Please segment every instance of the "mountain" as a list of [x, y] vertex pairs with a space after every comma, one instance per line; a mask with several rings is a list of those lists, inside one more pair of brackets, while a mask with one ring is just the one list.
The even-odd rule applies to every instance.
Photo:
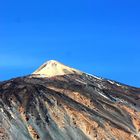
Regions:
[[140, 140], [140, 88], [131, 87], [114, 81], [90, 75], [75, 69], [71, 68], [53, 60], [45, 63], [38, 69], [30, 75], [9, 80], [0, 83], [0, 140]]

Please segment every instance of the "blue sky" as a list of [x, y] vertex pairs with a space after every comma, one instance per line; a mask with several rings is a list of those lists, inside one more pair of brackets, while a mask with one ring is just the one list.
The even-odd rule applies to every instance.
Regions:
[[89, 73], [118, 81], [130, 85], [140, 87], [140, 30], [140, 0], [119, 0], [115, 1], [111, 0], [72, 0], [68, 1], [64, 0], [19, 0], [5, 0], [0, 2], [0, 80], [6, 80], [15, 77], [29, 74], [31, 73], [47, 60], [54, 59], [68, 65]]

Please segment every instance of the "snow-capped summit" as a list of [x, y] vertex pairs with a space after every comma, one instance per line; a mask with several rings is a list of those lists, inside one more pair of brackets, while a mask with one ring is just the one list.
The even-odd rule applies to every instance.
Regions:
[[51, 60], [49, 61], [48, 61], [45, 63], [34, 72], [33, 73], [34, 76], [43, 77], [51, 77], [59, 75], [74, 74], [80, 74], [81, 76], [82, 72], [80, 72], [80, 71], [69, 67], [55, 60]]

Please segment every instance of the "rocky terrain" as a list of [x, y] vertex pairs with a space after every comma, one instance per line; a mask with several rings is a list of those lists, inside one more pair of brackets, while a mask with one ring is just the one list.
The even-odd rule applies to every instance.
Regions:
[[43, 65], [31, 75], [17, 78], [6, 81], [0, 83], [0, 140], [140, 140], [140, 89], [122, 84], [111, 80], [105, 79], [87, 74], [66, 66], [56, 61], [49, 61]]

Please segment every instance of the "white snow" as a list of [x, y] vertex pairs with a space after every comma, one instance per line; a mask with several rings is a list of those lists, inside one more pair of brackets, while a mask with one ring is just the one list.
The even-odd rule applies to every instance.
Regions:
[[84, 73], [95, 78], [99, 80], [103, 79], [100, 77], [98, 77], [94, 75], [88, 73]]
[[121, 85], [116, 82], [109, 80], [107, 80], [109, 83], [114, 84], [118, 86], [123, 86]]
[[109, 98], [102, 93], [100, 92], [97, 93], [99, 94], [103, 97], [109, 100], [111, 100]]
[[0, 112], [4, 113], [3, 112], [5, 111], [1, 108], [0, 107]]
[[87, 83], [81, 80], [77, 79], [74, 80], [82, 84], [87, 85]]

